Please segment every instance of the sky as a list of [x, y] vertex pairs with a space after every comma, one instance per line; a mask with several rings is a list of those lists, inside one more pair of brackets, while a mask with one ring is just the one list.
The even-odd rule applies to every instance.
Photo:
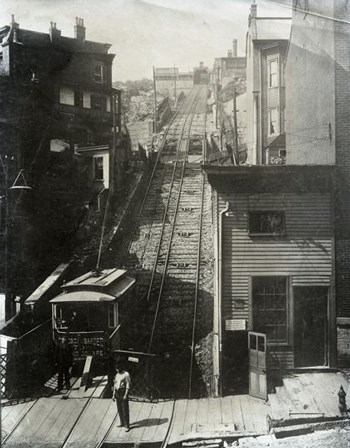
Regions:
[[[87, 39], [113, 44], [109, 52], [116, 54], [113, 66], [113, 80], [152, 78], [152, 67], [179, 67], [180, 71], [189, 71], [201, 61], [211, 68], [215, 57], [227, 56], [227, 50], [232, 48], [232, 39], [238, 39], [238, 56], [245, 54], [245, 36], [247, 31], [249, 10], [252, 0], [0, 0], [0, 27], [10, 23], [12, 13], [22, 28], [44, 32], [48, 32], [50, 21], [56, 22], [63, 35], [73, 37], [75, 17], [84, 18]], [[288, 0], [257, 0], [258, 16], [292, 16]]]

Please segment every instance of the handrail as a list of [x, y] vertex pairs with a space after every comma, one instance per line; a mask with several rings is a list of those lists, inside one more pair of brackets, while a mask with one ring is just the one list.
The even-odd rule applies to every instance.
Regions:
[[119, 324], [116, 328], [111, 334], [108, 339], [110, 340], [114, 337], [115, 333], [116, 333], [120, 330], [121, 326], [121, 324]]
[[51, 318], [38, 325], [24, 334], [18, 338], [17, 339], [18, 341], [23, 339], [28, 336], [32, 333], [33, 333], [38, 329], [46, 324], [50, 322], [51, 324]]

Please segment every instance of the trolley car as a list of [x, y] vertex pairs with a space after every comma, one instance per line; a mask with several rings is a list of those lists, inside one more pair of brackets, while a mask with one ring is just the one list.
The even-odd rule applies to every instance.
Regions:
[[133, 287], [136, 280], [126, 275], [127, 271], [119, 269], [110, 269], [97, 272], [91, 271], [63, 285], [63, 292], [51, 300], [52, 308], [53, 337], [55, 341], [66, 335], [73, 349], [73, 358], [75, 362], [84, 361], [88, 355], [92, 355], [95, 360], [102, 361], [107, 360], [112, 352], [120, 349], [122, 325], [126, 322], [128, 315], [133, 308]]

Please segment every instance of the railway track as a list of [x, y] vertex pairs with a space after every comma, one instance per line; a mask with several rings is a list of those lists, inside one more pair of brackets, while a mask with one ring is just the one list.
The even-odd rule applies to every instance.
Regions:
[[206, 183], [199, 164], [203, 157], [201, 148], [205, 133], [206, 89], [198, 85], [191, 93], [175, 116], [164, 137], [160, 151], [136, 219], [126, 245], [125, 237], [121, 249], [125, 252], [123, 256], [123, 265], [137, 277], [137, 297], [143, 305], [143, 311], [129, 336], [130, 343], [139, 350], [158, 353], [156, 382], [163, 396], [183, 396], [199, 395], [197, 384], [199, 375], [194, 357], [198, 303], [200, 297], [201, 265], [203, 254], [201, 248], [204, 204], [206, 196], [205, 191]]

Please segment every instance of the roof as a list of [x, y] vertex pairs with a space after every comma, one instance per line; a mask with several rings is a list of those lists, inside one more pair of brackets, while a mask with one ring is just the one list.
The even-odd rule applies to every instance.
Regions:
[[112, 302], [116, 301], [120, 298], [135, 284], [136, 280], [130, 277], [126, 277], [116, 284], [106, 293], [102, 291], [95, 291], [87, 289], [68, 291], [61, 294], [57, 296], [49, 302], [54, 304], [61, 303], [104, 302]]
[[73, 303], [84, 302], [112, 302], [117, 299], [113, 296], [99, 292], [87, 291], [74, 291], [76, 292], [64, 293], [60, 294], [49, 302], [54, 304], [63, 303], [70, 303], [75, 302]]
[[17, 38], [19, 43], [23, 43], [27, 46], [38, 47], [49, 47], [53, 45], [54, 47], [62, 50], [76, 52], [108, 54], [108, 51], [111, 46], [111, 44], [86, 40], [82, 41], [76, 38], [63, 36], [58, 37], [54, 40], [54, 44], [51, 41], [49, 34], [20, 28], [17, 29]]
[[66, 290], [70, 290], [77, 289], [81, 290], [85, 289], [96, 290], [103, 290], [107, 289], [114, 283], [120, 280], [126, 276], [127, 270], [117, 269], [113, 269], [107, 269], [103, 270], [98, 273], [91, 271], [69, 282], [62, 286]]
[[282, 192], [294, 192], [298, 194], [315, 191], [324, 193], [332, 191], [337, 165], [287, 165], [245, 165], [233, 166], [202, 165], [202, 169], [206, 172], [210, 184], [219, 191], [231, 191], [244, 194], [251, 193], [255, 194]]
[[292, 21], [291, 18], [261, 18], [257, 17], [255, 21], [256, 27], [256, 34], [253, 40], [289, 40]]
[[45, 280], [25, 301], [25, 305], [34, 305], [39, 302], [39, 301], [49, 289], [57, 283], [57, 282], [65, 272], [69, 266], [69, 263], [61, 263]]
[[281, 147], [285, 148], [286, 146], [286, 135], [287, 134], [283, 133], [281, 134], [280, 134], [271, 141], [267, 146], [270, 148], [281, 148]]

